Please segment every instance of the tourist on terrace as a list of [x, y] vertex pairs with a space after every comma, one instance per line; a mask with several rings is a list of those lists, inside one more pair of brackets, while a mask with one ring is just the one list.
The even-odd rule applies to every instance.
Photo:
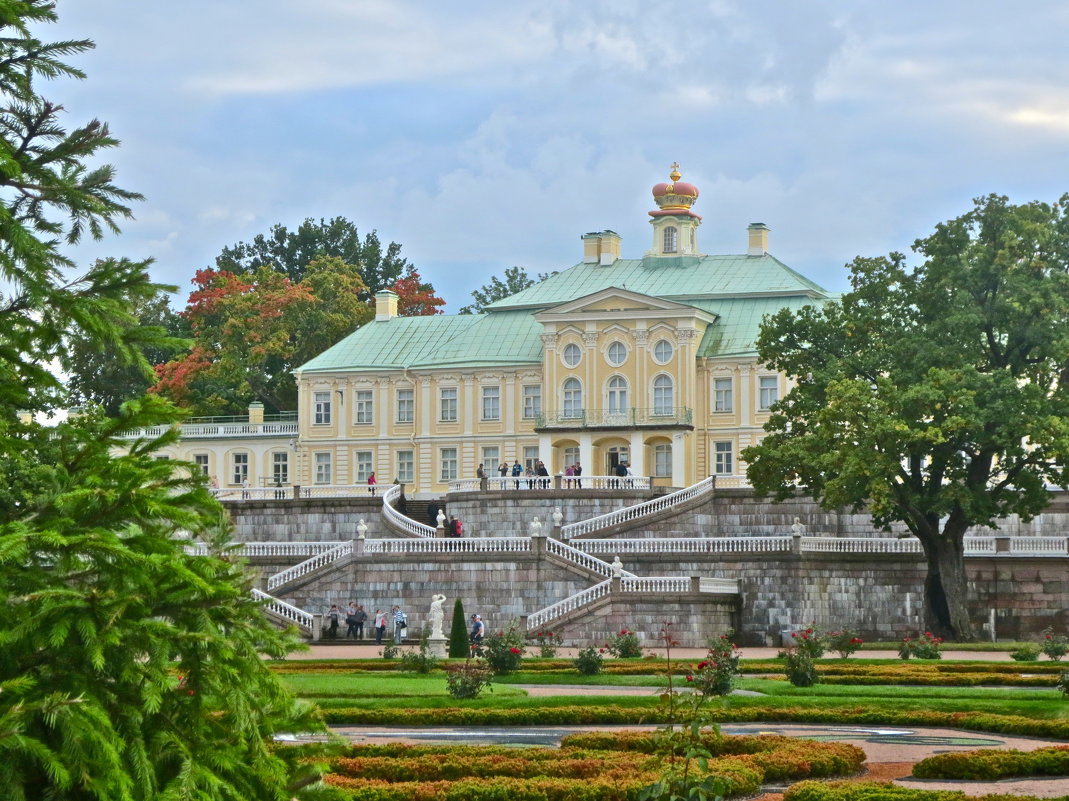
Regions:
[[518, 491], [520, 484], [519, 477], [523, 474], [524, 470], [518, 459], [514, 463], [511, 469], [511, 475], [516, 479], [515, 483], [515, 487]]
[[376, 491], [375, 487], [377, 483], [376, 477], [374, 472], [371, 472], [367, 478], [368, 490], [371, 495], [375, 495]]
[[374, 625], [376, 634], [375, 639], [376, 645], [381, 645], [387, 626], [387, 614], [381, 609], [377, 609], [375, 612]]
[[393, 613], [394, 627], [394, 642], [398, 645], [402, 644], [407, 623], [407, 616], [403, 611], [399, 605], [394, 605], [392, 609]]
[[325, 616], [328, 623], [328, 637], [336, 640], [341, 616], [341, 612], [336, 604], [332, 604]]

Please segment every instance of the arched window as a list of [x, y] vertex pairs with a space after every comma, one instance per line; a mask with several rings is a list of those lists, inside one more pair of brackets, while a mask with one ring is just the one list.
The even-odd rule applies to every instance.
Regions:
[[667, 226], [663, 232], [663, 249], [664, 253], [675, 253], [678, 249], [678, 231], [676, 227], [672, 226]]
[[574, 378], [567, 378], [563, 384], [563, 401], [562, 416], [565, 418], [579, 418], [583, 415], [582, 388], [580, 382]]
[[674, 399], [673, 382], [671, 377], [663, 374], [656, 377], [653, 383], [653, 415], [664, 416], [673, 414], [674, 408]]
[[628, 383], [622, 376], [613, 376], [608, 380], [607, 391], [608, 411], [611, 413], [617, 413], [626, 412], [628, 408]]

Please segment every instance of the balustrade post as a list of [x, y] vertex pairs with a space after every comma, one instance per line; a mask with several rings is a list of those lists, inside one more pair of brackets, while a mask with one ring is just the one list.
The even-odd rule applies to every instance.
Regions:
[[300, 492], [301, 488], [300, 485], [294, 485], [292, 489], [293, 489], [293, 500], [298, 500], [300, 497]]
[[365, 553], [365, 539], [361, 537], [351, 541], [352, 545], [352, 555], [357, 558], [363, 557]]
[[547, 549], [547, 538], [543, 536], [532, 536], [530, 539], [530, 546], [532, 555], [539, 559], [545, 556]]
[[1003, 534], [997, 534], [995, 537], [995, 553], [1010, 553], [1010, 536]]
[[323, 614], [313, 613], [312, 618], [312, 639], [315, 643], [322, 639], [322, 624]]
[[700, 593], [700, 580], [701, 580], [699, 576], [689, 576], [690, 584], [689, 592], [693, 593]]
[[801, 554], [802, 550], [802, 536], [799, 532], [792, 535], [791, 553], [796, 556]]
[[553, 486], [554, 490], [561, 490], [562, 486], [562, 474], [558, 473], [553, 476]]
[[614, 575], [611, 579], [610, 592], [615, 593], [621, 593], [622, 577], [618, 575]]

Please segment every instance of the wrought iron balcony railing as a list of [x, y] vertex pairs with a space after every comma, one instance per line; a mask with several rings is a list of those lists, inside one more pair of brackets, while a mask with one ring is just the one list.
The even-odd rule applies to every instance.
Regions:
[[587, 408], [568, 410], [548, 410], [536, 418], [536, 428], [624, 428], [640, 426], [692, 426], [692, 410], [688, 407], [664, 407], [642, 408], [631, 407], [624, 409], [593, 409]]

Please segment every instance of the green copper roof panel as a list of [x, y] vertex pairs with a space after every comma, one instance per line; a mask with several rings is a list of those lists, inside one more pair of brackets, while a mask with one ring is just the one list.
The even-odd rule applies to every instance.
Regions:
[[675, 300], [718, 295], [805, 294], [827, 295], [826, 290], [788, 267], [772, 256], [721, 255], [715, 256], [667, 258], [651, 257], [635, 260], [619, 259], [610, 266], [580, 263], [514, 295], [490, 305], [487, 309], [493, 312], [510, 308], [543, 308], [584, 296], [612, 286], [656, 297]]
[[804, 296], [774, 297], [713, 299], [692, 300], [692, 305], [719, 315], [718, 321], [707, 328], [697, 351], [698, 357], [719, 357], [752, 355], [756, 352], [755, 344], [761, 323], [766, 316], [771, 315], [783, 308], [797, 309], [818, 302]]
[[514, 312], [498, 315], [434, 315], [419, 317], [400, 317], [368, 323], [298, 369], [303, 372], [346, 370], [366, 371], [460, 365], [502, 365], [540, 362], [542, 349], [540, 337], [541, 327], [527, 312]]

